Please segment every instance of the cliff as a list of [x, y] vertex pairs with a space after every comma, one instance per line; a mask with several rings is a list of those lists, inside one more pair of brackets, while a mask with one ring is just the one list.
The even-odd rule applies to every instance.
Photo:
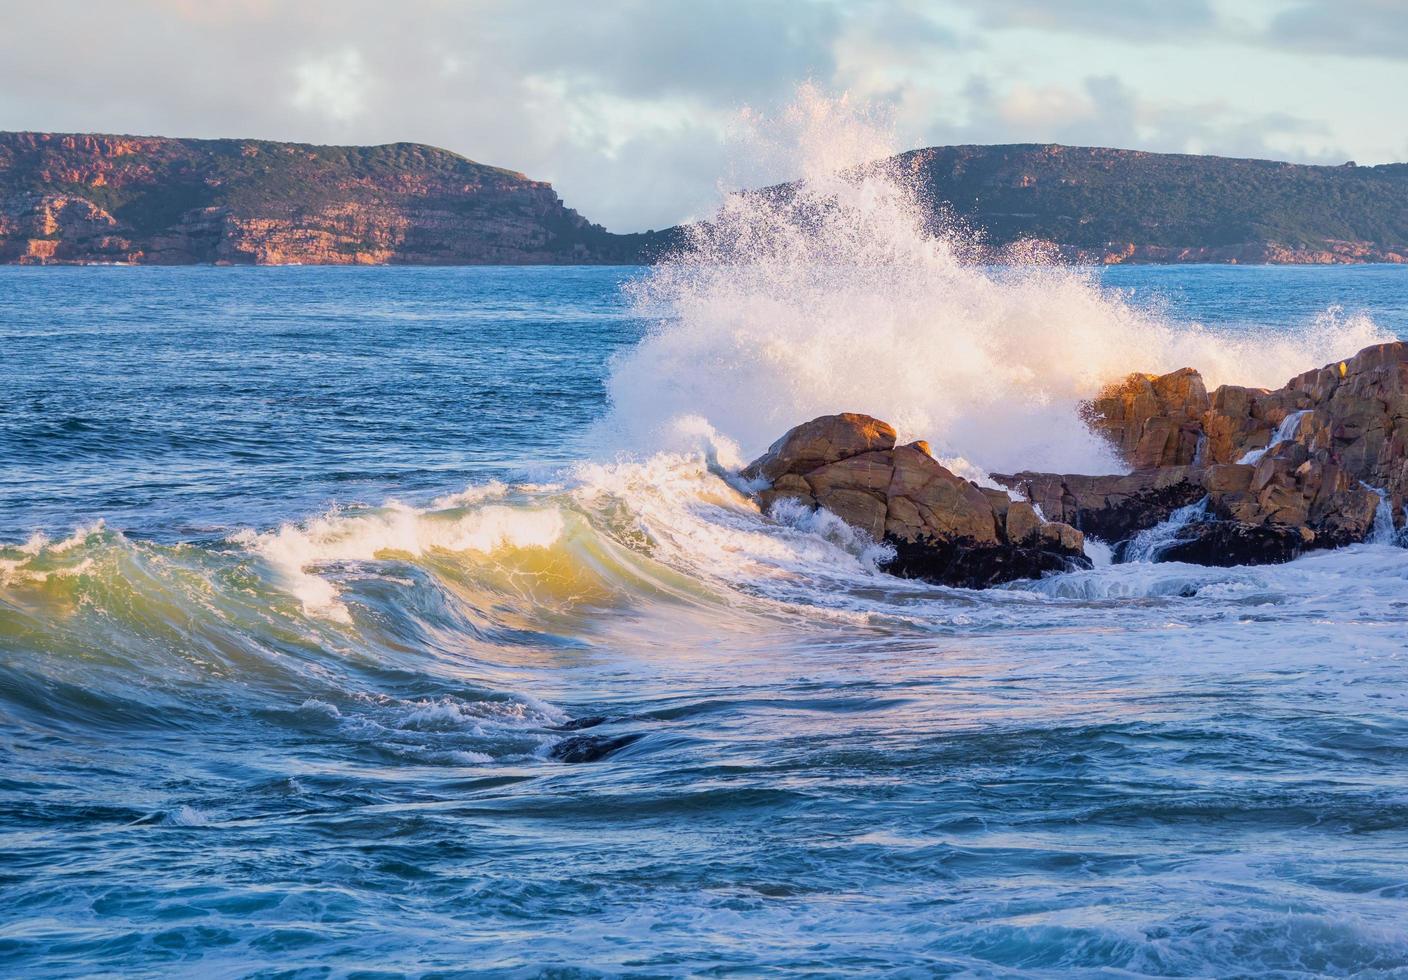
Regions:
[[1408, 164], [1311, 166], [1261, 160], [1141, 152], [1127, 150], [1027, 144], [1022, 145], [933, 147], [893, 157], [892, 165], [917, 181], [929, 201], [983, 235], [987, 244], [998, 250], [1030, 239], [1053, 243], [1068, 259], [1109, 263], [1142, 262], [1309, 263], [1402, 262], [1408, 259]]
[[574, 263], [637, 261], [647, 236], [614, 236], [564, 206], [549, 184], [428, 146], [402, 143], [369, 147], [318, 146], [251, 140], [207, 140], [0, 132], [0, 262], [39, 263], [395, 264]]

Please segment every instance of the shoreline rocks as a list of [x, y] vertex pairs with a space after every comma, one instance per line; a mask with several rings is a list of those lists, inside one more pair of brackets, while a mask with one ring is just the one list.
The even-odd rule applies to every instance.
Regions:
[[1208, 394], [1198, 373], [1187, 367], [1163, 376], [1134, 374], [1106, 389], [1085, 407], [1084, 418], [1133, 469], [1121, 476], [1092, 476], [1025, 472], [993, 476], [997, 482], [1023, 494], [1049, 514], [1115, 545], [1168, 519], [1178, 508], [1206, 499], [1206, 516], [1187, 524], [1155, 560], [1180, 560], [1206, 564], [1257, 564], [1290, 560], [1307, 551], [1364, 542], [1373, 531], [1382, 493], [1396, 528], [1404, 525], [1404, 499], [1408, 489], [1408, 344], [1396, 342], [1368, 347], [1352, 357], [1299, 375], [1277, 390], [1225, 385]]
[[1068, 524], [1043, 520], [1029, 502], [1012, 500], [1006, 492], [983, 488], [952, 473], [934, 460], [923, 441], [897, 447], [897, 433], [890, 425], [866, 415], [847, 413], [816, 418], [790, 430], [742, 472], [743, 478], [761, 486], [756, 496], [765, 511], [781, 500], [792, 500], [813, 508], [825, 508], [877, 542], [887, 543], [896, 553], [885, 569], [900, 576], [922, 578], [943, 584], [977, 588], [1075, 567], [1089, 567], [1082, 534]]
[[1084, 554], [1084, 535], [1108, 542], [1120, 561], [1139, 535], [1180, 515], [1176, 523], [1145, 559], [1220, 565], [1283, 563], [1309, 551], [1361, 543], [1373, 535], [1383, 507], [1395, 528], [1403, 528], [1408, 482], [1408, 344], [1397, 342], [1369, 347], [1350, 358], [1301, 374], [1277, 390], [1224, 386], [1208, 393], [1199, 372], [1187, 367], [1164, 375], [1134, 374], [1112, 385], [1085, 406], [1081, 416], [1132, 468], [1127, 474], [1093, 475], [1024, 472], [992, 475], [995, 481], [1024, 499], [959, 478], [934, 460], [924, 442], [898, 445], [894, 427], [869, 416], [848, 413], [817, 418], [789, 431], [743, 471], [765, 510], [784, 498], [828, 511], [895, 551], [887, 571], [951, 585], [979, 587], [1090, 565]]

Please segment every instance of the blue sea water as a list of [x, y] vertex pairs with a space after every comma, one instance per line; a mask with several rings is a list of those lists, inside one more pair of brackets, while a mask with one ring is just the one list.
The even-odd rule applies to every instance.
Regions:
[[[844, 529], [817, 519], [770, 520], [729, 487], [720, 451], [642, 443], [630, 435], [657, 404], [663, 421], [702, 389], [767, 420], [756, 432], [725, 426], [706, 397], [697, 414], [748, 453], [793, 405], [756, 380], [803, 345], [767, 349], [779, 312], [718, 324], [714, 347], [691, 296], [663, 327], [627, 283], [650, 275], [632, 268], [320, 269], [0, 268], [0, 973], [17, 976], [670, 975], [690, 973], [1232, 976], [1408, 975], [1408, 551], [1369, 544], [1263, 569], [1129, 563], [978, 593], [889, 579]], [[1226, 341], [1252, 374], [1270, 338], [1320, 331], [1330, 343], [1368, 331], [1408, 337], [1408, 269], [1130, 267], [1042, 286], [1041, 302], [1001, 305], [1002, 274], [975, 290], [1012, 317], [1027, 309], [1158, 321], [1171, 336]], [[593, 762], [560, 761], [570, 739], [607, 754]], [[979, 457], [956, 423], [950, 453]], [[967, 297], [960, 316], [987, 322]]]

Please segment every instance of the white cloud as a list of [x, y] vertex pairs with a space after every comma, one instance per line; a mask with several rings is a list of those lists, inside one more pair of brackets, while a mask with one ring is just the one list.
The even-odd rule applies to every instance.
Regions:
[[362, 56], [356, 48], [346, 48], [301, 62], [294, 67], [295, 86], [291, 98], [292, 104], [299, 109], [343, 123], [351, 121], [364, 111], [368, 81]]

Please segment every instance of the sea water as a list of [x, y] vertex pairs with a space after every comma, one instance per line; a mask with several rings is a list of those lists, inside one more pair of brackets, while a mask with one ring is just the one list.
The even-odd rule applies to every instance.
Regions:
[[[1262, 569], [1131, 563], [975, 593], [892, 579], [877, 571], [875, 549], [826, 515], [762, 515], [728, 483], [729, 466], [811, 411], [858, 409], [888, 413], [975, 469], [1007, 462], [1080, 387], [1072, 362], [1048, 352], [1050, 378], [1025, 361], [990, 391], [980, 380], [1021, 345], [989, 346], [973, 337], [926, 342], [894, 309], [855, 334], [813, 301], [734, 323], [696, 277], [694, 299], [645, 269], [0, 269], [0, 751], [0, 957], [11, 975], [536, 971], [553, 968], [647, 975], [707, 971], [1044, 973], [1058, 969], [1184, 975], [1404, 972], [1408, 957], [1408, 551], [1368, 544]], [[1408, 278], [1401, 269], [1184, 268], [948, 273], [960, 312], [990, 289], [1007, 313], [976, 312], [984, 330], [1038, 330], [1070, 301], [1145, 333], [1150, 370], [1201, 343], [1219, 379], [1269, 382], [1408, 326]], [[565, 764], [550, 753], [564, 738], [641, 736], [598, 762]], [[964, 441], [978, 426], [965, 401], [1017, 428], [1014, 443]], [[1059, 420], [1045, 430], [1074, 464], [1097, 452]], [[907, 330], [927, 372], [881, 363]], [[1248, 337], [1278, 361], [1234, 361]]]
[[27, 976], [190, 976], [840, 974], [1405, 975], [1408, 971], [1408, 556], [1385, 527], [1369, 543], [1257, 569], [1109, 561], [1109, 543], [1091, 542], [1096, 568], [977, 592], [888, 577], [884, 550], [824, 511], [760, 510], [741, 491], [736, 469], [790, 426], [823, 412], [864, 411], [887, 419], [972, 480], [1017, 467], [1112, 473], [1119, 465], [1079, 420], [1079, 403], [1127, 372], [1200, 368], [1209, 384], [1282, 385], [1290, 376], [1408, 333], [1408, 268], [1062, 268], [1034, 249], [985, 266], [970, 234], [944, 225], [896, 173], [845, 165], [881, 155], [865, 139], [837, 140], [822, 102], [796, 109], [813, 164], [792, 194], [733, 196], [670, 262], [647, 268], [0, 268], [0, 973]]

